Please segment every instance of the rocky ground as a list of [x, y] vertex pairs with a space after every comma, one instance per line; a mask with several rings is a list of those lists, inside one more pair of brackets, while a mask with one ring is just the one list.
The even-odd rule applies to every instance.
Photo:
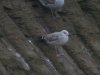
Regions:
[[[41, 5], [37, 0], [1, 0], [0, 3], [0, 75], [100, 75], [100, 0], [65, 0], [65, 4], [63, 8], [62, 12], [63, 13], [59, 12], [60, 18], [55, 19], [51, 16], [51, 12], [47, 9], [42, 6]], [[60, 52], [64, 54], [65, 55], [57, 57], [56, 54], [56, 50], [54, 46], [50, 46], [46, 44], [42, 43], [38, 41], [38, 36], [57, 31], [59, 31], [63, 30], [64, 29], [68, 30], [70, 34], [77, 34], [69, 36], [69, 40], [67, 44], [61, 48]]]

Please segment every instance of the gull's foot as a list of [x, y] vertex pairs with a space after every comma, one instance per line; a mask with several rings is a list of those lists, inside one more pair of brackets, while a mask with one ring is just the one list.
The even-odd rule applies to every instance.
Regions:
[[53, 16], [53, 19], [57, 20], [55, 19], [60, 19], [61, 17], [61, 16], [57, 14], [58, 15]]
[[58, 14], [56, 14], [56, 18], [60, 18], [62, 17]]
[[63, 57], [64, 55], [64, 53], [59, 53], [61, 54], [57, 54], [57, 57]]

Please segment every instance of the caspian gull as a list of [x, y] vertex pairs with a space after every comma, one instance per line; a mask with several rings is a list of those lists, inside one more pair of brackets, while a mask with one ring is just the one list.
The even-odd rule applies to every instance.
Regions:
[[50, 9], [51, 9], [52, 15], [55, 14], [57, 18], [57, 11], [61, 9], [64, 4], [64, 0], [39, 0], [42, 5]]
[[[60, 47], [68, 42], [68, 39], [69, 39], [69, 32], [67, 30], [63, 30], [59, 32], [54, 32], [54, 33], [51, 33], [44, 36], [42, 36], [41, 40], [44, 40], [47, 44], [54, 45], [55, 47]], [[57, 48], [56, 49], [57, 49]], [[57, 50], [58, 51], [58, 50]], [[58, 52], [57, 53], [58, 53]]]

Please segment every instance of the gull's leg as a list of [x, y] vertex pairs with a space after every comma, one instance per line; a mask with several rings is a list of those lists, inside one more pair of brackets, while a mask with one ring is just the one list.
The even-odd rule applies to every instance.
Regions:
[[54, 18], [54, 14], [53, 9], [49, 9], [51, 10], [51, 14]]
[[55, 12], [55, 16], [56, 18], [60, 18], [61, 17], [57, 12], [57, 10], [55, 10], [54, 14]]
[[55, 45], [56, 53], [57, 57], [65, 55], [64, 54], [62, 51], [62, 47], [58, 46], [60, 47], [56, 46]]
[[55, 10], [51, 9], [51, 13], [54, 19], [59, 18], [60, 18], [60, 16], [57, 12], [57, 10]]
[[56, 51], [56, 55], [59, 56], [59, 51], [57, 46], [55, 46]]
[[58, 12], [62, 12], [62, 9], [60, 8], [59, 7]]

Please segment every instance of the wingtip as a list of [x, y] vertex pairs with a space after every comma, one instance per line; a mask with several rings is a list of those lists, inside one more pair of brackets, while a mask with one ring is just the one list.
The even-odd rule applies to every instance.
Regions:
[[38, 38], [40, 42], [42, 42], [46, 43], [46, 39], [45, 41], [44, 36], [39, 36]]

